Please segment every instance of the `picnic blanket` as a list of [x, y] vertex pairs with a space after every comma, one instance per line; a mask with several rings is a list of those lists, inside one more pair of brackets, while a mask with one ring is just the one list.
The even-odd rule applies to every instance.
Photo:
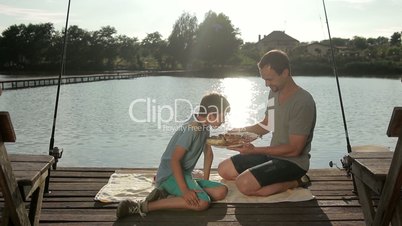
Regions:
[[[94, 198], [96, 200], [105, 203], [110, 203], [119, 202], [125, 199], [140, 200], [144, 199], [154, 188], [153, 178], [155, 174], [148, 172], [141, 173], [126, 171], [117, 171], [112, 174], [107, 184], [101, 188]], [[301, 188], [290, 189], [284, 192], [266, 197], [248, 196], [244, 195], [238, 191], [234, 182], [235, 181], [227, 181], [223, 179], [215, 173], [211, 173], [210, 179], [216, 181], [220, 181], [228, 186], [228, 194], [225, 199], [217, 202], [232, 203], [266, 203], [289, 202], [296, 202], [314, 199], [314, 197], [309, 189]]]

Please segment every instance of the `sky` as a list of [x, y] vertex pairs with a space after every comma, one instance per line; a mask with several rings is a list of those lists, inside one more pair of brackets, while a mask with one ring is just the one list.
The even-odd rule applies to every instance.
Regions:
[[[258, 42], [258, 36], [267, 35], [276, 29], [284, 32], [303, 43], [328, 39], [327, 27], [322, 0], [249, 0], [245, 1], [233, 0], [204, 0], [200, 1], [190, 0], [71, 0], [69, 25], [75, 25], [88, 31], [94, 31], [108, 25], [116, 28], [118, 34], [137, 38], [141, 41], [147, 34], [159, 31], [165, 40], [170, 35], [173, 25], [183, 12], [187, 12], [197, 17], [199, 24], [203, 21], [206, 13], [211, 10], [217, 13], [224, 13], [231, 21], [233, 26], [239, 29], [241, 38], [246, 42]], [[402, 0], [325, 0], [331, 36], [341, 38], [352, 38], [356, 36], [368, 38], [375, 38], [382, 36], [389, 38], [395, 32], [402, 32]], [[0, 33], [13, 24], [35, 24], [52, 22], [56, 30], [60, 31], [64, 28], [68, 5], [68, 0], [0, 0]]]

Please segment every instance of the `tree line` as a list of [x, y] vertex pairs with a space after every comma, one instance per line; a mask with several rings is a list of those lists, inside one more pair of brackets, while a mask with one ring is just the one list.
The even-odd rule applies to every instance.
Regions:
[[[402, 53], [401, 38], [402, 32], [394, 32], [390, 38], [380, 36], [376, 38], [366, 38], [358, 36], [354, 36], [352, 39], [334, 38], [331, 40], [335, 50], [335, 59], [337, 68], [342, 74], [355, 76], [366, 75], [372, 75], [386, 77], [400, 77], [402, 73]], [[295, 69], [305, 74], [329, 74], [332, 72], [330, 51], [324, 53], [320, 53], [314, 56], [303, 54], [303, 48], [297, 48], [292, 52], [293, 64], [296, 66]], [[324, 40], [322, 41], [312, 43], [318, 43], [330, 47], [329, 40]]]
[[[163, 70], [168, 69], [185, 69], [207, 67], [213, 67], [219, 65], [225, 65], [231, 62], [243, 42], [239, 37], [239, 32], [232, 24], [227, 16], [210, 11], [206, 15], [204, 21], [199, 24], [196, 17], [184, 12], [175, 23], [172, 32], [166, 40], [159, 32], [150, 33], [141, 41], [137, 38], [124, 35], [118, 35], [115, 27], [107, 26], [95, 31], [87, 31], [75, 25], [69, 27], [67, 33], [66, 68], [71, 71], [97, 71], [125, 69], [130, 70], [157, 69]], [[52, 23], [42, 23], [44, 24], [13, 25], [4, 30], [0, 37], [0, 71], [16, 71], [20, 70], [29, 71], [56, 71], [60, 64], [63, 39], [63, 32], [56, 31]]]
[[[185, 12], [175, 21], [170, 36], [164, 39], [158, 31], [146, 35], [142, 40], [124, 35], [119, 35], [114, 27], [106, 26], [94, 31], [87, 31], [75, 25], [70, 26], [68, 30], [65, 68], [67, 74], [122, 70], [173, 70], [177, 69], [194, 70], [219, 70], [232, 69], [256, 72], [256, 63], [260, 57], [267, 49], [262, 49], [255, 43], [244, 43], [240, 36], [240, 31], [232, 23], [228, 16], [209, 11], [202, 22], [198, 23], [197, 17]], [[11, 73], [21, 72], [26, 73], [32, 72], [53, 73], [59, 71], [61, 61], [63, 40], [64, 36], [63, 31], [56, 31], [52, 23], [41, 23], [43, 24], [13, 25], [2, 32], [0, 36], [0, 71]], [[367, 73], [391, 74], [402, 73], [401, 53], [401, 32], [395, 32], [391, 37], [365, 38], [356, 36], [352, 39], [333, 38], [334, 46], [352, 49], [352, 54], [344, 55], [340, 54], [336, 56], [341, 71], [352, 74]], [[317, 74], [331, 72], [328, 54], [321, 54], [309, 55], [300, 48], [296, 48], [288, 53], [293, 61], [295, 72]], [[328, 45], [328, 40], [324, 40], [317, 43]]]

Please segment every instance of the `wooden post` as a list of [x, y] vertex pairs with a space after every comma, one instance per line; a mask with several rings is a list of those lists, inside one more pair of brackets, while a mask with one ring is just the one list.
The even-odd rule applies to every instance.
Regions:
[[376, 215], [374, 219], [373, 225], [389, 225], [389, 222], [394, 218], [398, 220], [400, 225], [402, 225], [401, 218], [401, 213], [395, 211], [400, 202], [400, 192], [402, 185], [402, 107], [396, 107], [393, 112], [387, 133], [388, 137], [398, 137], [397, 143], [391, 163], [389, 171], [380, 197]]
[[8, 112], [0, 112], [0, 163], [1, 167], [0, 172], [0, 183], [2, 190], [3, 196], [5, 200], [5, 206], [8, 210], [3, 213], [8, 216], [3, 216], [3, 220], [8, 221], [5, 219], [11, 218], [12, 223], [15, 225], [19, 225], [23, 226], [27, 225], [31, 225], [28, 216], [19, 188], [14, 175], [12, 169], [5, 146], [4, 147], [4, 142], [15, 142], [15, 135]]

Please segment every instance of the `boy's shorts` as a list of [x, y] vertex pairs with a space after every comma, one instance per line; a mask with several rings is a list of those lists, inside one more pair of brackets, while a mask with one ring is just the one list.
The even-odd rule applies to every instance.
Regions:
[[277, 183], [289, 181], [296, 180], [300, 178], [307, 172], [295, 164], [288, 161], [275, 158], [265, 155], [243, 155], [239, 154], [231, 157], [232, 162], [236, 170], [240, 174], [248, 169], [253, 175], [259, 183], [261, 187]]
[[[204, 188], [210, 188], [222, 186], [226, 186], [225, 185], [219, 182], [201, 179], [194, 179], [191, 175], [185, 174], [184, 173], [184, 178], [187, 185], [189, 189], [199, 191], [197, 194], [198, 198], [206, 201], [210, 203], [211, 201], [210, 197], [209, 196], [204, 190]], [[159, 187], [164, 189], [164, 190], [170, 194], [177, 196], [182, 196], [182, 193], [176, 181], [175, 177], [171, 174], [166, 180], [161, 183]]]

